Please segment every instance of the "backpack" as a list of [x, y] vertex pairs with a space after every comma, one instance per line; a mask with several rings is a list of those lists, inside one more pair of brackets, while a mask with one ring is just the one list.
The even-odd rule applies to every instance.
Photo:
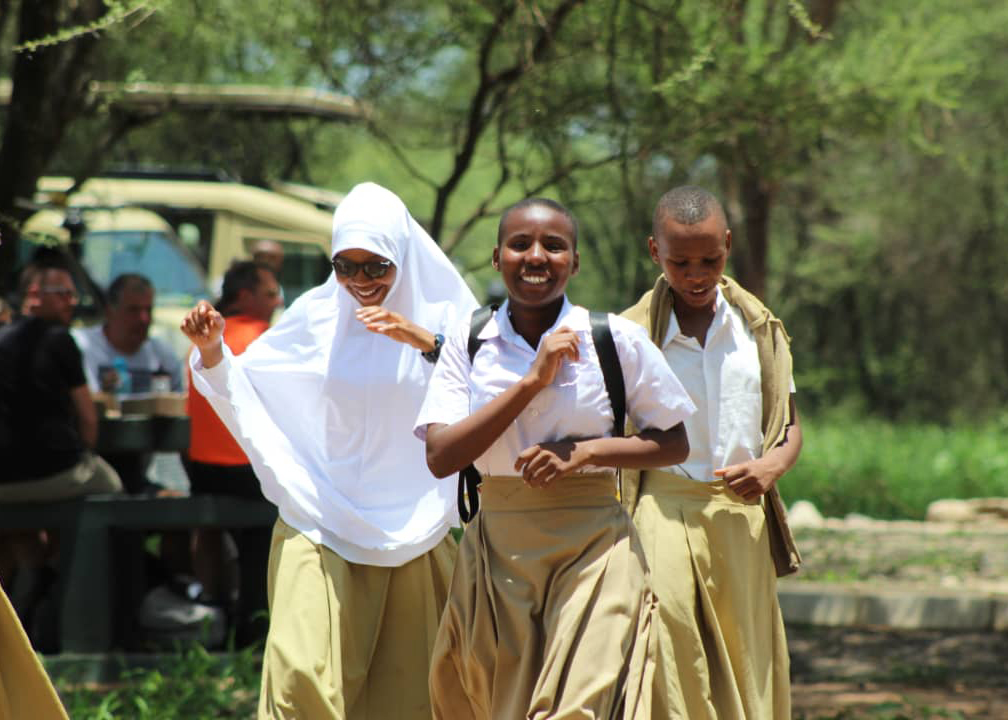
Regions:
[[[609, 323], [607, 313], [590, 311], [590, 321], [593, 341], [614, 416], [614, 436], [623, 436], [625, 423], [625, 386], [621, 366]], [[457, 502], [460, 519], [466, 523], [470, 522], [479, 510], [479, 499], [478, 488], [481, 482], [481, 477], [474, 464], [470, 464], [459, 473]], [[478, 336], [499, 306], [495, 303], [478, 308], [473, 312], [467, 346], [470, 365], [483, 342]]]

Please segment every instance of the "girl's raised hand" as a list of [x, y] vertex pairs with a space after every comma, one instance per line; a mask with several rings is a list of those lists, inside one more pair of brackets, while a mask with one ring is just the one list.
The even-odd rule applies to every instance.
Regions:
[[566, 327], [561, 327], [554, 333], [545, 337], [540, 341], [539, 350], [528, 374], [540, 387], [545, 387], [551, 384], [565, 359], [572, 362], [579, 360], [579, 338], [575, 332]]
[[433, 334], [410, 321], [400, 314], [380, 306], [368, 306], [355, 309], [356, 317], [369, 331], [384, 335], [399, 342], [408, 344], [417, 349], [426, 352], [433, 349], [435, 341]]
[[207, 301], [201, 300], [194, 308], [187, 313], [180, 326], [181, 330], [192, 343], [203, 353], [220, 345], [225, 323], [223, 316]]

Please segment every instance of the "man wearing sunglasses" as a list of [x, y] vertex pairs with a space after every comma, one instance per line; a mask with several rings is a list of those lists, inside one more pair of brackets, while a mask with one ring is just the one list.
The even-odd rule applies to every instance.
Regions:
[[[122, 492], [122, 483], [116, 472], [92, 451], [99, 435], [97, 413], [85, 380], [80, 351], [67, 330], [78, 299], [71, 275], [65, 267], [50, 265], [31, 265], [23, 272], [21, 281], [22, 315], [0, 330], [0, 503], [59, 500], [90, 494]], [[55, 548], [45, 531], [0, 536], [0, 586], [19, 589], [11, 598], [37, 650], [53, 650], [49, 624], [36, 610], [54, 579]], [[11, 585], [16, 572], [17, 584]]]
[[68, 331], [78, 299], [70, 271], [60, 266], [29, 266], [22, 275], [22, 316], [0, 331], [0, 454], [4, 459], [4, 470], [0, 475], [0, 501], [51, 500], [98, 492], [119, 492], [122, 488], [119, 477], [111, 467], [91, 452], [97, 441], [98, 424], [97, 413], [85, 380], [81, 353]]

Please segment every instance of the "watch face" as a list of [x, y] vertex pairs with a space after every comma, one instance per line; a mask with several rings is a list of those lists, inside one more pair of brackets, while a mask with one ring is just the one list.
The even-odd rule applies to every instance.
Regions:
[[434, 334], [434, 347], [432, 350], [423, 352], [421, 354], [424, 359], [432, 363], [436, 362], [438, 358], [444, 342], [444, 337], [441, 333]]

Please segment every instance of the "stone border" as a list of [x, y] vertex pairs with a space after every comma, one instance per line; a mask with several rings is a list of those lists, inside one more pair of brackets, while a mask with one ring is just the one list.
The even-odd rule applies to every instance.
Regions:
[[902, 629], [939, 629], [1008, 631], [1008, 595], [970, 591], [951, 591], [934, 588], [895, 587], [883, 588], [875, 586], [785, 580], [778, 582], [778, 596], [785, 623], [830, 626], [866, 626]]

